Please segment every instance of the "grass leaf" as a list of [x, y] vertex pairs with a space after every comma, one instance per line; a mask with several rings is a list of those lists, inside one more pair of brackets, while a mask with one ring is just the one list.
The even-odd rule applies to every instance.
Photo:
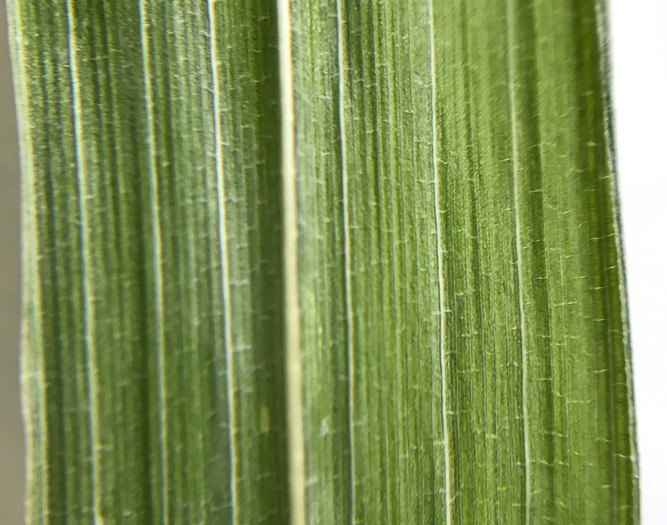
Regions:
[[628, 336], [609, 101], [605, 4], [599, 1], [421, 0], [358, 2], [311, 0], [194, 1], [134, 0], [11, 0], [9, 7], [23, 168], [23, 386], [28, 445], [28, 523], [234, 523], [636, 523], [638, 519], [637, 467]]

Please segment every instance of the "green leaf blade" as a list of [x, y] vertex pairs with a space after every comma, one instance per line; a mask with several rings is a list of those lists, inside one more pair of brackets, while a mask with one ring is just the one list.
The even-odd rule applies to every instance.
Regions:
[[[449, 521], [453, 523], [543, 521], [632, 522], [637, 517], [634, 438], [612, 422], [617, 416], [628, 426], [632, 407], [628, 392], [627, 353], [621, 271], [603, 66], [604, 25], [602, 7], [592, 1], [576, 8], [488, 1], [472, 7], [460, 2], [413, 3], [366, 6], [339, 4], [336, 23], [318, 2], [294, 6], [296, 71], [297, 156], [304, 213], [302, 275], [316, 280], [304, 280], [304, 396], [310, 433], [306, 443], [311, 521], [346, 520], [338, 500], [351, 502], [349, 520], [363, 522]], [[327, 348], [322, 339], [342, 317], [347, 339], [323, 354], [309, 357], [309, 348]], [[340, 143], [309, 131], [313, 111], [339, 129]], [[331, 463], [349, 476], [350, 484], [327, 478]], [[311, 289], [325, 272], [328, 291], [313, 299]], [[437, 352], [440, 339], [445, 370], [444, 391]], [[338, 255], [335, 266], [325, 264], [333, 249]], [[300, 19], [317, 28], [301, 32]], [[333, 198], [338, 209], [322, 211]]]
[[15, 0], [10, 4], [24, 176], [24, 399], [29, 455], [28, 523], [542, 523], [637, 523], [637, 473], [628, 340], [610, 125], [604, 3], [430, 0], [355, 2], [293, 1], [119, 2]]

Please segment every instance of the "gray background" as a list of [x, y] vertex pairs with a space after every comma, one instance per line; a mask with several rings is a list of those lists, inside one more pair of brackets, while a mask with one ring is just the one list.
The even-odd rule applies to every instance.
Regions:
[[19, 399], [19, 303], [19, 174], [15, 118], [6, 31], [6, 17], [5, 0], [0, 0], [0, 525], [18, 525], [23, 522], [24, 498], [24, 451]]

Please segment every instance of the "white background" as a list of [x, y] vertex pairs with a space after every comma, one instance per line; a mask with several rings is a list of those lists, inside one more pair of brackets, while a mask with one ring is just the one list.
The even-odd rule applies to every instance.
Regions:
[[628, 283], [635, 391], [638, 425], [642, 514], [644, 525], [667, 525], [667, 336], [667, 186], [667, 0], [611, 0], [610, 5], [615, 124], [623, 233]]

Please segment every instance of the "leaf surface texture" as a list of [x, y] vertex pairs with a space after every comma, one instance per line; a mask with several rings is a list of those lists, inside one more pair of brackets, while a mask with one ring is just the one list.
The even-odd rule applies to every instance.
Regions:
[[610, 112], [605, 4], [597, 1], [441, 0], [321, 1], [11, 0], [9, 6], [23, 166], [23, 251], [24, 273], [23, 386], [29, 457], [28, 523], [312, 524], [633, 523], [638, 522], [637, 464], [627, 326]]

